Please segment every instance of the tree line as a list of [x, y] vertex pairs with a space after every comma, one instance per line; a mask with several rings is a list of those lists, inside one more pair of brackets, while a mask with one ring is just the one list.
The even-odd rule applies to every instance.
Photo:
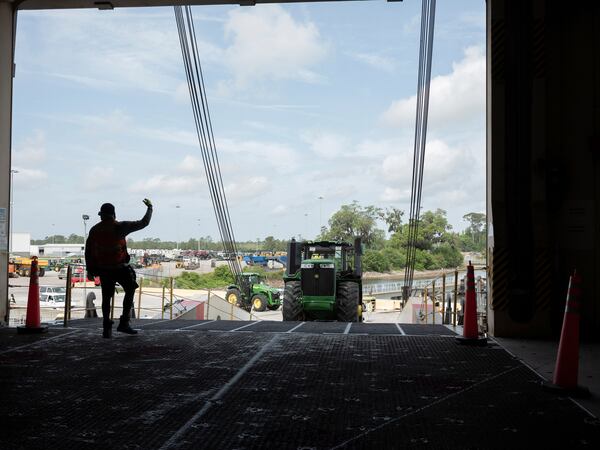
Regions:
[[[360, 236], [366, 248], [363, 258], [364, 271], [386, 272], [405, 268], [409, 228], [409, 224], [403, 221], [404, 212], [396, 208], [383, 209], [373, 206], [361, 206], [357, 201], [343, 206], [330, 218], [327, 227], [322, 228], [319, 239], [330, 240], [352, 241], [355, 236]], [[415, 270], [427, 270], [456, 267], [463, 264], [462, 251], [477, 252], [484, 252], [486, 244], [486, 216], [482, 213], [468, 213], [462, 217], [469, 225], [463, 233], [454, 232], [446, 217], [447, 212], [439, 208], [434, 211], [425, 211], [420, 216], [415, 246], [416, 250]], [[379, 224], [385, 224], [386, 230], [380, 228]]]
[[[366, 250], [363, 257], [363, 266], [366, 271], [384, 272], [403, 269], [405, 265], [409, 228], [409, 224], [404, 222], [404, 212], [396, 208], [385, 209], [370, 205], [365, 207], [355, 201], [350, 204], [344, 205], [332, 215], [315, 240], [343, 241], [352, 242], [356, 236], [361, 238]], [[416, 270], [426, 270], [455, 267], [463, 264], [462, 252], [485, 252], [486, 240], [486, 214], [473, 212], [464, 215], [463, 219], [468, 225], [462, 233], [454, 232], [447, 220], [446, 213], [442, 208], [434, 211], [424, 211], [420, 217], [416, 245]], [[158, 238], [145, 238], [141, 240], [128, 239], [128, 247], [132, 249], [169, 249], [222, 251], [222, 242], [213, 240], [211, 236], [192, 238], [184, 242], [164, 241]], [[262, 240], [239, 242], [235, 243], [240, 252], [270, 252], [287, 251], [288, 240], [280, 240], [270, 235]], [[47, 236], [43, 239], [31, 241], [33, 245], [83, 243], [84, 237], [72, 233], [68, 236], [60, 235]], [[300, 241], [303, 236], [295, 236]]]

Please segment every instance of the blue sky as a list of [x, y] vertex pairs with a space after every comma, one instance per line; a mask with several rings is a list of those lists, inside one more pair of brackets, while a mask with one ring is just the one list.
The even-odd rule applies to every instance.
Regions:
[[[270, 235], [283, 239], [301, 235], [311, 238], [340, 206], [356, 200], [362, 204], [401, 208], [408, 214], [411, 181], [421, 1], [390, 2], [380, 1], [282, 5], [194, 7], [194, 15], [214, 131], [236, 239], [253, 240]], [[106, 11], [86, 10], [19, 12], [14, 97], [12, 168], [20, 172], [14, 175], [14, 230], [40, 238], [52, 234], [83, 233], [81, 214], [90, 214], [93, 224], [101, 202], [114, 202], [119, 219], [138, 219], [144, 214], [143, 197], [152, 198], [156, 211], [150, 227], [131, 236], [178, 240], [218, 234], [198, 149], [172, 7]], [[455, 229], [464, 229], [463, 214], [485, 210], [485, 1], [438, 1], [434, 42], [430, 113], [422, 205], [426, 209], [444, 208]]]

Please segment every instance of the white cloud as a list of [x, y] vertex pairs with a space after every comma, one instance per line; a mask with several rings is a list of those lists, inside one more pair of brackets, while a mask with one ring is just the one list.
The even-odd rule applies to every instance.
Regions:
[[388, 202], [393, 202], [406, 201], [410, 199], [410, 190], [399, 189], [397, 188], [385, 187], [382, 195], [381, 196], [381, 200]]
[[361, 62], [377, 69], [382, 70], [386, 72], [392, 72], [397, 65], [396, 61], [392, 58], [380, 54], [370, 53], [348, 53], [348, 55], [357, 60]]
[[334, 159], [348, 153], [350, 143], [348, 141], [345, 137], [333, 133], [321, 132], [311, 133], [313, 132], [303, 133], [302, 139], [309, 144], [311, 150], [319, 157], [327, 159]]
[[90, 130], [104, 135], [126, 131], [130, 129], [133, 122], [132, 118], [124, 112], [118, 109], [116, 109], [107, 114], [90, 115], [79, 117], [72, 117], [70, 120], [81, 123]]
[[178, 167], [182, 172], [195, 173], [203, 171], [204, 167], [201, 158], [198, 158], [191, 155], [186, 155], [183, 160]]
[[[161, 93], [172, 93], [176, 88], [181, 72], [181, 59], [175, 26], [164, 26], [165, 22], [172, 25], [172, 19], [159, 14], [136, 15], [134, 21], [127, 11], [119, 10], [106, 14], [99, 14], [95, 11], [46, 11], [42, 14], [28, 13], [29, 23], [43, 38], [40, 45], [30, 45], [27, 39], [19, 52], [21, 65], [31, 72], [39, 70], [51, 76], [58, 77], [99, 89], [139, 89]], [[53, 66], [52, 72], [45, 72], [41, 67]]]
[[[450, 74], [437, 76], [432, 79], [430, 88], [429, 121], [429, 127], [432, 129], [462, 122], [476, 118], [483, 120], [485, 113], [485, 55], [481, 47], [470, 47], [465, 50], [463, 60], [453, 64], [453, 70]], [[416, 108], [416, 95], [396, 101], [383, 113], [382, 118], [385, 123], [397, 127], [414, 127]]]
[[114, 169], [111, 167], [92, 167], [84, 177], [82, 183], [85, 190], [92, 191], [96, 191], [101, 190], [114, 185]]
[[233, 42], [224, 50], [223, 61], [233, 73], [231, 83], [234, 89], [242, 89], [253, 81], [268, 79], [275, 80], [290, 79], [313, 83], [319, 81], [321, 77], [311, 69], [327, 54], [327, 46], [323, 43], [318, 29], [314, 23], [297, 21], [279, 5], [262, 5], [252, 8], [243, 8], [231, 10], [225, 28], [226, 37]]
[[47, 172], [39, 169], [31, 169], [16, 167], [13, 169], [18, 171], [13, 177], [15, 185], [19, 185], [19, 188], [35, 190], [39, 191], [41, 188], [40, 183], [44, 182], [48, 177]]
[[22, 143], [17, 146], [13, 152], [12, 157], [13, 164], [18, 165], [37, 165], [43, 162], [46, 158], [46, 142], [45, 133], [40, 130], [35, 130], [32, 136], [27, 137]]
[[272, 214], [275, 215], [283, 214], [287, 213], [289, 209], [287, 205], [285, 205], [279, 204], [273, 209]]
[[225, 190], [228, 201], [230, 200], [234, 202], [255, 197], [268, 191], [271, 186], [266, 177], [260, 176], [256, 177], [252, 177], [230, 184], [225, 187]]
[[222, 171], [228, 171], [237, 176], [241, 173], [251, 173], [252, 170], [270, 171], [280, 174], [288, 174], [296, 171], [300, 161], [296, 152], [292, 148], [285, 144], [281, 144], [274, 142], [270, 142], [247, 140], [224, 139], [216, 139], [216, 145], [219, 152], [219, 158], [222, 164], [221, 167]]
[[146, 195], [153, 196], [162, 193], [178, 193], [193, 192], [199, 188], [199, 180], [194, 177], [173, 176], [160, 174], [151, 177], [147, 179], [138, 181], [131, 186], [130, 191], [136, 193], [143, 193]]
[[198, 139], [196, 133], [177, 129], [152, 128], [140, 127], [135, 127], [130, 130], [132, 133], [149, 140], [158, 140], [166, 142], [190, 146], [198, 148]]

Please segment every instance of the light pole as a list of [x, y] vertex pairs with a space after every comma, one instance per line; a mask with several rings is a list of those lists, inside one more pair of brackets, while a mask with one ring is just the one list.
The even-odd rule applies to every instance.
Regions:
[[177, 220], [176, 233], [176, 250], [179, 250], [179, 213], [180, 205], [176, 205], [175, 208], [177, 209], [176, 213], [177, 215], [176, 222]]
[[19, 171], [17, 170], [11, 169], [10, 196], [10, 218], [9, 229], [10, 227], [9, 234], [9, 240], [10, 244], [9, 248], [9, 252], [12, 252], [13, 248], [12, 249], [13, 243], [13, 237], [12, 235], [14, 234], [13, 227], [13, 184], [14, 174], [19, 173]]
[[322, 200], [324, 199], [323, 195], [318, 197], [319, 201], [319, 233], [321, 233], [322, 225]]
[[82, 218], [84, 227], [84, 234], [83, 251], [82, 260], [84, 264], [82, 268], [83, 270], [82, 274], [83, 284], [84, 289], [83, 290], [83, 303], [85, 306], [87, 308], [87, 302], [86, 304], [87, 294], [86, 290], [87, 284], [87, 276], [85, 256], [85, 248], [87, 237], [87, 220], [89, 220], [89, 215], [85, 214], [82, 214]]
[[[201, 232], [201, 224], [200, 226], [201, 219], [198, 218], [197, 220], [200, 232], [199, 231], [198, 240], [198, 252], [200, 252], [200, 248]], [[200, 254], [197, 255], [200, 256]]]
[[85, 257], [85, 245], [87, 238], [87, 220], [89, 220], [89, 215], [83, 214], [82, 216], [84, 228], [84, 244], [83, 249], [84, 255]]

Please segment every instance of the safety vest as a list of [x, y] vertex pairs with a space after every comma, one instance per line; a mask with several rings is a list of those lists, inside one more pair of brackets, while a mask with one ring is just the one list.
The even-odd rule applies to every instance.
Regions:
[[118, 266], [129, 261], [126, 245], [126, 238], [120, 237], [116, 234], [116, 228], [114, 223], [108, 224], [100, 224], [95, 228], [93, 238], [93, 253], [95, 264], [99, 267], [109, 267]]

